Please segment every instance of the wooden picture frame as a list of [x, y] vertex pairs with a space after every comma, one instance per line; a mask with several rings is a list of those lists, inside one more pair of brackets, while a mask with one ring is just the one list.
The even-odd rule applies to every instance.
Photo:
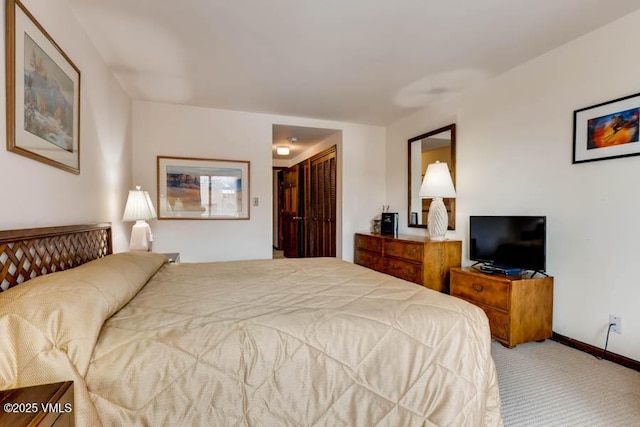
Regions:
[[250, 177], [250, 161], [158, 156], [157, 161], [157, 196], [158, 220], [246, 220], [250, 219], [249, 193]]
[[574, 111], [574, 119], [573, 164], [587, 162], [640, 155], [640, 130], [639, 126], [640, 110], [640, 93], [638, 93]]
[[80, 71], [65, 53], [19, 0], [6, 0], [6, 76], [7, 150], [67, 171], [76, 174], [80, 174]]

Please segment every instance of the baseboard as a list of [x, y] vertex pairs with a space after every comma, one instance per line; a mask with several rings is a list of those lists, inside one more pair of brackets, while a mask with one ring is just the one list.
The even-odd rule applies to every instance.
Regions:
[[[597, 357], [602, 357], [603, 353], [603, 349], [585, 343], [553, 332], [551, 339], [557, 342], [582, 351]], [[604, 359], [612, 362], [640, 372], [640, 362], [608, 351], [605, 355]]]

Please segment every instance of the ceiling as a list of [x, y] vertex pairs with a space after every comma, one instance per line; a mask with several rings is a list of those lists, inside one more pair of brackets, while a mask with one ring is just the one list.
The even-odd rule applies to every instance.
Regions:
[[[335, 134], [342, 132], [339, 130], [282, 125], [275, 124], [272, 126], [273, 130], [272, 159], [290, 160], [301, 154]], [[285, 146], [290, 148], [290, 153], [287, 155], [278, 155], [275, 150], [280, 146]]]
[[295, 0], [249, 1], [245, 0], [68, 0], [102, 56], [132, 99], [380, 125], [387, 125], [416, 110], [550, 50], [640, 8], [638, 0]]

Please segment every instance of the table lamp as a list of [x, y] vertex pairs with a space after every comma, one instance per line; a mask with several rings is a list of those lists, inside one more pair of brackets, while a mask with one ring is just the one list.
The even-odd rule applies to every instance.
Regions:
[[157, 217], [155, 210], [150, 197], [147, 191], [143, 191], [140, 186], [136, 186], [136, 190], [130, 190], [126, 204], [123, 221], [136, 221], [132, 228], [130, 243], [130, 251], [150, 251], [153, 238], [150, 227], [146, 220], [153, 219]]
[[431, 240], [440, 241], [445, 240], [445, 236], [448, 226], [448, 214], [442, 198], [455, 198], [456, 194], [447, 164], [437, 161], [428, 165], [426, 173], [419, 192], [419, 198], [432, 198], [429, 210], [427, 221], [427, 227]]

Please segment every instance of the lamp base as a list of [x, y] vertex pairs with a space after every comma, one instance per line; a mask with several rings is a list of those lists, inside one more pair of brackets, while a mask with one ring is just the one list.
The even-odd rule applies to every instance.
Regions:
[[431, 241], [441, 241], [445, 240], [445, 236], [448, 228], [448, 214], [442, 198], [433, 198], [429, 208], [429, 211], [427, 221], [427, 226]]
[[130, 242], [130, 251], [151, 251], [152, 243], [153, 239], [150, 227], [146, 221], [142, 220], [137, 220], [135, 224], [133, 225], [132, 230]]

